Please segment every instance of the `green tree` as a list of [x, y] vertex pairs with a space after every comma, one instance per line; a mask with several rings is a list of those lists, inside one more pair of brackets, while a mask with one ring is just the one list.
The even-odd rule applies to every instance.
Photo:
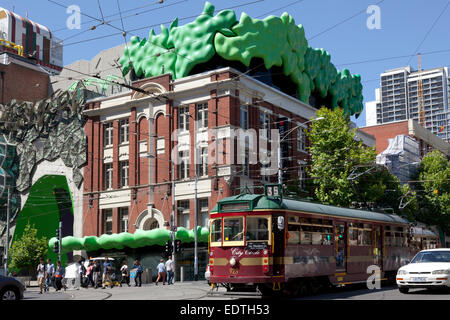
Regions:
[[421, 207], [418, 213], [417, 219], [425, 223], [437, 225], [441, 227], [448, 232], [450, 231], [450, 196], [449, 192], [450, 188], [450, 163], [447, 159], [441, 152], [434, 150], [426, 155], [422, 160], [419, 169], [419, 181], [416, 186], [416, 188], [421, 200]]
[[349, 117], [344, 115], [343, 109], [337, 108], [333, 110], [325, 108], [321, 108], [317, 113], [317, 117], [323, 117], [323, 119], [313, 122], [307, 135], [311, 144], [310, 148], [312, 165], [308, 171], [312, 175], [315, 188], [315, 195], [319, 201], [328, 204], [347, 207], [354, 201], [360, 201], [362, 194], [358, 194], [357, 182], [348, 179], [353, 175], [362, 174], [375, 165], [376, 153], [375, 149], [370, 147], [363, 147], [361, 141], [355, 139], [356, 133], [356, 128], [351, 128]]
[[44, 237], [40, 239], [36, 237], [37, 229], [36, 229], [28, 223], [25, 228], [22, 237], [14, 242], [10, 250], [10, 257], [11, 261], [10, 266], [13, 269], [21, 270], [26, 269], [30, 275], [31, 271], [37, 266], [39, 262], [39, 258], [43, 258], [46, 256], [48, 248], [47, 239]]

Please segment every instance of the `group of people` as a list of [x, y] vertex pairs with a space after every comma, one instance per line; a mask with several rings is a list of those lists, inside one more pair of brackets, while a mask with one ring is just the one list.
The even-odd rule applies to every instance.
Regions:
[[65, 274], [65, 268], [61, 265], [61, 261], [57, 260], [57, 266], [55, 267], [51, 260], [52, 259], [47, 259], [47, 264], [44, 264], [44, 259], [40, 257], [40, 262], [37, 267], [38, 278], [37, 278], [40, 291], [39, 293], [42, 295], [43, 291], [48, 292], [50, 287], [55, 287], [56, 291], [60, 291], [63, 287], [66, 288], [63, 281]]
[[167, 261], [164, 264], [164, 259], [160, 259], [160, 262], [157, 267], [158, 275], [155, 284], [158, 285], [160, 279], [161, 280], [162, 280], [164, 286], [166, 282], [166, 277], [167, 279], [168, 286], [169, 285], [174, 283], [174, 274], [175, 268], [174, 263], [171, 256], [169, 256]]
[[[129, 268], [127, 262], [124, 260], [120, 269], [121, 278], [119, 282], [113, 270], [113, 265], [106, 256], [101, 267], [99, 260], [90, 260], [86, 263], [83, 259], [76, 263], [76, 277], [71, 279], [75, 280], [75, 287], [78, 288], [77, 281], [80, 287], [88, 288], [90, 285], [96, 289], [101, 286], [104, 290], [108, 285], [111, 289], [116, 283], [121, 287], [123, 283], [130, 287], [131, 272], [133, 272], [135, 287], [142, 287], [142, 278], [143, 268], [139, 260], [135, 260], [133, 266]], [[67, 280], [65, 268], [61, 265], [61, 261], [57, 261], [57, 267], [52, 264], [51, 259], [47, 259], [47, 264], [44, 263], [44, 259], [40, 258], [39, 266], [37, 266], [38, 280], [38, 284], [40, 291], [40, 295], [44, 292], [48, 292], [50, 287], [54, 287], [59, 292], [62, 288], [67, 289]], [[158, 275], [156, 281], [156, 286], [161, 280], [165, 286], [166, 283], [170, 284], [174, 284], [174, 275], [175, 267], [170, 255], [166, 263], [162, 258], [157, 267]]]

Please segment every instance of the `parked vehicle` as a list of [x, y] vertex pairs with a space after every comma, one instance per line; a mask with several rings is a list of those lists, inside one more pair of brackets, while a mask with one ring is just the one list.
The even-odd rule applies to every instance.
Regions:
[[412, 259], [410, 263], [400, 268], [397, 273], [396, 280], [400, 293], [408, 293], [410, 288], [425, 288], [429, 289], [436, 288], [450, 288], [450, 249], [440, 248], [442, 249], [436, 249], [422, 250]]
[[25, 288], [21, 282], [16, 279], [12, 277], [8, 277], [0, 275], [0, 300], [18, 300], [23, 299], [23, 294], [25, 290]]

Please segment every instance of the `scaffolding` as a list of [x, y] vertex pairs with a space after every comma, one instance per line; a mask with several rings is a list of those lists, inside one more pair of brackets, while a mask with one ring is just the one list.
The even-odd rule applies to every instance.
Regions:
[[378, 155], [376, 160], [377, 164], [385, 165], [389, 169], [391, 173], [398, 177], [402, 184], [408, 182], [416, 171], [421, 159], [420, 156], [420, 150], [419, 143], [412, 138], [406, 135], [399, 135], [389, 140], [388, 148]]

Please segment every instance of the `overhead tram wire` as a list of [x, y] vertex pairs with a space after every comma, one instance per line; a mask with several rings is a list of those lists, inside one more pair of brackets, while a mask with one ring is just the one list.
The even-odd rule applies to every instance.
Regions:
[[[102, 39], [119, 35], [122, 35], [122, 32], [118, 33], [114, 33], [97, 37], [83, 40], [66, 44], [64, 44], [65, 47], [73, 45]], [[130, 33], [141, 30], [160, 26], [162, 23], [162, 25], [169, 24], [173, 22], [173, 20], [169, 21], [168, 21], [150, 25], [145, 26], [129, 30], [126, 32]], [[228, 9], [239, 8], [244, 6], [251, 5], [257, 3], [263, 2], [266, 0], [257, 0], [253, 1], [240, 4], [235, 6], [219, 9], [217, 11], [227, 10]], [[205, 14], [203, 13], [191, 16], [184, 17], [182, 18], [178, 18], [178, 21], [180, 21], [199, 17], [200, 16]], [[53, 0], [49, 0], [47, 1], [51, 1]]]
[[[155, 2], [145, 5], [138, 7], [133, 8], [122, 11], [122, 14], [138, 10], [147, 7], [156, 5], [161, 4], [159, 1], [155, 1]], [[118, 16], [119, 14], [117, 11], [116, 13], [104, 16], [105, 20], [107, 18]], [[97, 21], [94, 19], [92, 19], [81, 23], [81, 25], [83, 25]], [[67, 30], [67, 28], [65, 26], [64, 28], [60, 28], [53, 31], [55, 33], [61, 31]], [[164, 5], [166, 6], [161, 6], [153, 10], [158, 10], [158, 9], [170, 6], [171, 5]], [[183, 0], [183, 2], [190, 1], [188, 0]], [[144, 12], [148, 12], [151, 10], [148, 10]], [[171, 0], [167, 0], [165, 1], [169, 1]]]
[[418, 52], [418, 51], [429, 35], [441, 17], [445, 12], [449, 6], [450, 5], [450, 1], [448, 1], [446, 5], [442, 11], [440, 13], [431, 26], [428, 30], [424, 37], [414, 51], [407, 63], [408, 66], [410, 62], [414, 55], [415, 56]]

